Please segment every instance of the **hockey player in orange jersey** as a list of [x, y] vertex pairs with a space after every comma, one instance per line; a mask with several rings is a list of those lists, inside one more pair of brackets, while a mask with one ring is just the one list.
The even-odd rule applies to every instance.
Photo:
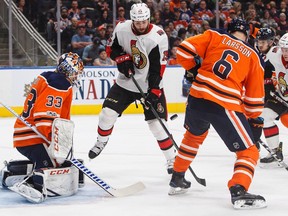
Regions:
[[[31, 125], [26, 124], [18, 118], [15, 123], [13, 139], [15, 148], [24, 156], [30, 160], [22, 160], [10, 161], [2, 171], [0, 177], [2, 185], [19, 194], [34, 203], [42, 202], [49, 196], [67, 196], [77, 193], [78, 185], [79, 172], [77, 168], [67, 163], [63, 163], [65, 158], [59, 162], [60, 158], [54, 156], [50, 147], [48, 150], [49, 145], [53, 146], [51, 141], [52, 125], [53, 121], [57, 118], [57, 123], [59, 119], [70, 120], [70, 109], [72, 101], [73, 92], [72, 90], [73, 86], [79, 86], [79, 79], [84, 69], [82, 59], [75, 53], [64, 53], [60, 58], [56, 70], [41, 73], [31, 86], [30, 91], [26, 98], [21, 117]], [[46, 141], [39, 136], [30, 126], [30, 125], [46, 138]], [[69, 133], [63, 132], [64, 139], [68, 139], [67, 134], [73, 134], [73, 132]], [[65, 142], [62, 137], [62, 144]], [[63, 130], [69, 130], [67, 127]], [[57, 136], [60, 140], [59, 133]]]
[[[23, 111], [21, 115], [27, 122], [36, 127], [38, 131], [50, 141], [51, 139], [51, 127], [54, 119], [59, 118], [70, 119], [70, 109], [72, 101], [72, 97], [73, 93], [72, 89], [73, 85], [78, 85], [78, 79], [84, 68], [82, 60], [76, 53], [66, 53], [61, 56], [59, 63], [55, 71], [44, 72], [39, 75], [32, 85], [30, 91], [25, 100]], [[48, 144], [41, 138], [30, 128], [26, 126], [23, 122], [17, 119], [14, 128], [14, 147], [22, 154], [35, 164], [35, 169], [47, 167], [57, 167], [57, 164], [55, 160], [51, 159], [47, 151]]]
[[[207, 30], [203, 34], [188, 38], [181, 43], [177, 51], [177, 61], [181, 65], [188, 71], [193, 68], [200, 59], [202, 60], [198, 73], [190, 74], [195, 77], [191, 86], [186, 109], [185, 120], [184, 126], [186, 131], [176, 157], [173, 169], [173, 174], [170, 183], [169, 195], [177, 194], [186, 192], [192, 184], [184, 178], [185, 173], [191, 163], [195, 158], [199, 148], [207, 136], [211, 124], [213, 126], [229, 150], [235, 154], [236, 158], [233, 175], [227, 184], [231, 194], [231, 200], [234, 207], [238, 209], [249, 208], [261, 208], [266, 206], [266, 201], [262, 196], [251, 194], [247, 192], [254, 176], [254, 171], [259, 155], [258, 150], [254, 144], [253, 134], [248, 122], [250, 118], [256, 118], [262, 113], [264, 102], [264, 66], [262, 58], [258, 55], [257, 51], [246, 42], [249, 34], [249, 25], [244, 20], [238, 19], [231, 21], [228, 26], [228, 32], [216, 29]], [[245, 94], [242, 92], [245, 88]]]

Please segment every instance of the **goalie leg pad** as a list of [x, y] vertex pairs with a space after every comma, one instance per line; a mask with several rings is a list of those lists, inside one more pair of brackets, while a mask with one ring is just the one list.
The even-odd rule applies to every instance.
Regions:
[[2, 169], [1, 174], [1, 178], [2, 186], [5, 187], [9, 187], [15, 184], [15, 183], [23, 181], [24, 179], [27, 175], [32, 173], [33, 168], [33, 164], [31, 161], [27, 160], [13, 160], [8, 163], [6, 161], [5, 167]]
[[[72, 166], [73, 167], [55, 168], [41, 169], [34, 172], [33, 180], [34, 179], [35, 186], [43, 184], [43, 191], [47, 196], [48, 197], [69, 196], [73, 195], [74, 194], [78, 191], [79, 171], [76, 167]], [[42, 183], [41, 181], [42, 178]]]

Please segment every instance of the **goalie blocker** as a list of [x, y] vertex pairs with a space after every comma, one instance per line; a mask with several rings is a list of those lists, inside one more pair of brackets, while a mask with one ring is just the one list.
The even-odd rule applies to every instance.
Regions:
[[18, 160], [14, 161], [9, 161], [1, 172], [1, 176], [2, 186], [11, 190], [26, 198], [29, 202], [38, 203], [42, 202], [48, 197], [70, 196], [76, 193], [80, 187], [84, 187], [84, 177], [83, 173], [79, 171], [76, 167], [72, 166], [70, 162], [65, 162], [62, 167], [58, 168], [44, 168], [33, 171], [33, 165], [30, 161], [26, 160]]

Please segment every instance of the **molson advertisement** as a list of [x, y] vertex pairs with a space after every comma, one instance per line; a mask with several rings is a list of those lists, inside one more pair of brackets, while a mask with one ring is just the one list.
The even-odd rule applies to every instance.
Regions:
[[[81, 88], [75, 89], [72, 103], [71, 114], [98, 114], [101, 110], [102, 104], [110, 89], [115, 82], [118, 75], [117, 67], [85, 67], [85, 70], [80, 80]], [[26, 96], [30, 90], [30, 86], [34, 79], [40, 74], [45, 71], [54, 71], [56, 67], [21, 67], [13, 68], [0, 68], [0, 75], [3, 83], [0, 86], [0, 101], [14, 109], [17, 113], [21, 113], [23, 104]], [[167, 67], [165, 71], [163, 79], [164, 81], [164, 89], [166, 96], [168, 106], [168, 110], [170, 113], [177, 112], [184, 112], [186, 97], [182, 95], [183, 87], [182, 83], [183, 81], [184, 69], [180, 67]], [[143, 110], [141, 105], [137, 107], [133, 102], [124, 113], [142, 113]], [[4, 107], [0, 106], [0, 117], [13, 116]]]

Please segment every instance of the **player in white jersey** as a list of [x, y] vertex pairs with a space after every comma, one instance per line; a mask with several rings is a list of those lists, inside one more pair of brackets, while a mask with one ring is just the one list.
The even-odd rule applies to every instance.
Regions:
[[148, 107], [152, 105], [155, 109], [165, 125], [167, 120], [167, 112], [166, 101], [163, 89], [162, 78], [166, 67], [168, 50], [168, 39], [163, 29], [155, 25], [150, 23], [150, 10], [145, 3], [138, 3], [132, 5], [130, 12], [131, 19], [124, 22], [120, 22], [115, 28], [111, 38], [109, 40], [106, 50], [112, 59], [116, 61], [119, 72], [116, 82], [110, 90], [103, 104], [103, 108], [99, 115], [98, 133], [97, 142], [89, 152], [89, 158], [92, 159], [98, 156], [106, 145], [111, 134], [115, 123], [117, 119], [130, 104], [142, 98], [141, 94], [131, 78], [131, 72], [146, 96], [143, 102], [145, 120], [148, 124], [150, 130], [156, 139], [167, 161], [167, 170], [169, 174], [172, 172], [173, 163], [175, 158], [175, 151], [172, 141], [165, 132], [160, 123]]
[[[286, 127], [288, 127], [288, 108], [280, 102], [274, 99], [275, 98], [271, 98], [266, 101], [265, 107], [261, 115], [264, 119], [264, 126], [263, 130], [267, 143], [271, 149], [275, 152], [280, 159], [283, 160], [282, 148], [282, 144], [279, 145], [279, 129], [275, 121], [280, 118], [282, 124]], [[271, 78], [270, 82], [275, 84], [275, 94], [281, 98], [288, 103], [288, 84], [287, 86], [288, 78], [288, 32], [280, 38], [278, 46], [275, 46], [270, 49], [266, 56], [275, 68], [275, 75]], [[265, 164], [276, 164], [274, 159], [269, 153], [266, 157], [260, 159], [260, 163]]]

